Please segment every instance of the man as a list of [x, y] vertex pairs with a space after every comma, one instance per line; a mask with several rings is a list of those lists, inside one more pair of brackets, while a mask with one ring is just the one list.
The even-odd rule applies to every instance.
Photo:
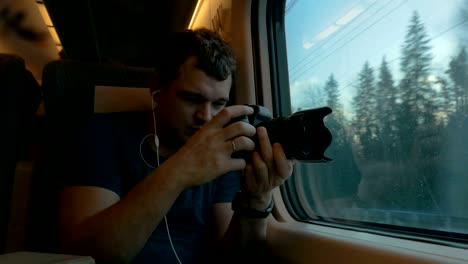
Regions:
[[[235, 65], [230, 47], [217, 35], [207, 29], [179, 33], [170, 39], [156, 63], [156, 73], [152, 90], [155, 119], [136, 113], [106, 114], [94, 117], [81, 132], [82, 136], [77, 141], [73, 159], [78, 166], [64, 180], [60, 196], [60, 225], [62, 246], [65, 252], [90, 255], [103, 262], [166, 263], [193, 263], [221, 251], [226, 258], [237, 256], [256, 243], [265, 239], [267, 210], [272, 204], [271, 190], [283, 183], [292, 171], [292, 162], [287, 160], [281, 146], [277, 144], [271, 146], [265, 128], [256, 128], [242, 121], [227, 125], [232, 118], [253, 113], [249, 106], [227, 106]], [[243, 150], [252, 152], [252, 160], [249, 164], [243, 159], [231, 158], [232, 153]], [[257, 153], [252, 136], [258, 137], [260, 144]], [[230, 205], [236, 194], [236, 198], [234, 215]], [[158, 139], [154, 138], [150, 133], [157, 133]]]

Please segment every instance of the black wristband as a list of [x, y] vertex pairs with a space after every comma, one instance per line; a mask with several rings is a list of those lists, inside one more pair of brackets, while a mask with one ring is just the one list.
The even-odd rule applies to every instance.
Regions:
[[241, 192], [237, 193], [232, 202], [232, 209], [236, 214], [250, 218], [265, 218], [269, 216], [273, 209], [274, 205], [273, 198], [271, 201], [270, 205], [264, 210], [263, 211], [248, 207], [244, 207], [241, 203], [240, 198], [240, 193]]

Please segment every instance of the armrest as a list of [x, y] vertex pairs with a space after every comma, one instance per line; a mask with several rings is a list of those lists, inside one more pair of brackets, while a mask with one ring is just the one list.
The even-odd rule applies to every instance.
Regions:
[[45, 264], [53, 264], [58, 263], [65, 264], [95, 264], [94, 259], [88, 256], [82, 256], [68, 255], [58, 254], [42, 253], [21, 251], [17, 252], [0, 255], [0, 263], [5, 264], [34, 264], [38, 263]]

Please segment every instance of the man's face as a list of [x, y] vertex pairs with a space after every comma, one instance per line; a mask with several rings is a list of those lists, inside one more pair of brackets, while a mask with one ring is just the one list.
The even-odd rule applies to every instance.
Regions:
[[165, 145], [170, 148], [178, 148], [183, 144], [215, 115], [224, 108], [229, 98], [229, 93], [232, 82], [232, 78], [230, 75], [225, 81], [219, 81], [207, 75], [201, 70], [196, 68], [197, 60], [195, 57], [189, 57], [181, 67], [179, 76], [177, 80], [173, 81], [166, 87], [162, 88], [156, 98], [157, 105], [156, 109], [158, 134], [161, 144]]

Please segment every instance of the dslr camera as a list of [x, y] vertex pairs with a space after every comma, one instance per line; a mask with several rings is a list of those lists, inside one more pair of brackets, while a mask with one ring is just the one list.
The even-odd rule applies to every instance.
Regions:
[[[272, 115], [267, 108], [256, 105], [247, 105], [254, 109], [254, 113], [248, 116], [242, 116], [232, 119], [227, 125], [240, 121], [248, 123], [256, 127], [262, 126], [266, 128], [269, 138], [271, 144], [280, 143], [283, 148], [287, 158], [305, 162], [313, 162], [318, 163], [331, 161], [330, 158], [325, 157], [324, 153], [332, 141], [332, 134], [324, 124], [322, 119], [333, 111], [328, 107], [299, 111], [289, 116], [272, 119]], [[239, 158], [250, 159], [250, 154], [245, 151], [240, 151], [233, 154], [233, 158]], [[253, 139], [257, 149], [259, 146], [258, 139], [255, 136]]]

